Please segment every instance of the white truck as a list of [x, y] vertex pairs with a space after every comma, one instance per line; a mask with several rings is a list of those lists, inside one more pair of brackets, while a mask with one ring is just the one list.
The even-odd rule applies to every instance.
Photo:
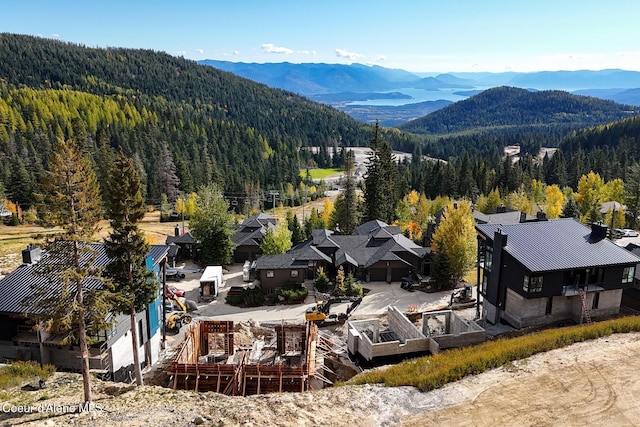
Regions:
[[204, 271], [200, 279], [200, 293], [199, 302], [204, 301], [209, 301], [217, 298], [220, 288], [224, 283], [222, 266], [207, 266]]

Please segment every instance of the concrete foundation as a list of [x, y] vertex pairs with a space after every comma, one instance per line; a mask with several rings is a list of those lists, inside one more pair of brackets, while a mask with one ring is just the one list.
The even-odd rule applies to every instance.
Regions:
[[185, 333], [185, 340], [178, 351], [167, 373], [171, 376], [171, 386], [175, 389], [189, 389], [199, 391], [213, 391], [229, 395], [244, 395], [292, 391], [299, 392], [309, 390], [315, 371], [315, 349], [317, 341], [317, 327], [311, 323], [304, 325], [291, 325], [283, 324], [275, 327], [276, 335], [275, 340], [269, 342], [259, 339], [254, 341], [251, 348], [234, 346], [233, 321], [201, 321], [191, 323]]
[[422, 322], [422, 334], [437, 342], [439, 350], [462, 347], [479, 344], [486, 340], [486, 333], [484, 329], [474, 322], [458, 316], [451, 310], [444, 310], [440, 311], [423, 313]]
[[388, 327], [382, 331], [379, 318], [348, 322], [348, 349], [351, 354], [358, 355], [369, 361], [381, 357], [423, 352], [437, 353], [442, 349], [472, 345], [485, 341], [486, 337], [485, 330], [473, 322], [460, 318], [450, 310], [441, 311], [423, 314], [423, 326], [422, 331], [417, 327], [402, 313], [395, 307], [388, 307]]

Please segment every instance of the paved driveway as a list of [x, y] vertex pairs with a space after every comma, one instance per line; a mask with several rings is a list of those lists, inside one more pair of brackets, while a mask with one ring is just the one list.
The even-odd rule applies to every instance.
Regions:
[[[242, 264], [235, 264], [229, 267], [228, 273], [224, 274], [225, 285], [220, 289], [218, 299], [213, 301], [198, 303], [199, 311], [192, 313], [195, 318], [201, 317], [222, 320], [269, 322], [285, 321], [290, 322], [303, 322], [306, 308], [316, 303], [314, 296], [309, 296], [304, 304], [267, 306], [244, 308], [229, 305], [225, 303], [225, 297], [230, 287], [245, 284], [242, 280]], [[387, 312], [387, 307], [393, 305], [404, 311], [408, 311], [412, 307], [419, 311], [423, 311], [441, 308], [446, 308], [452, 291], [429, 293], [419, 291], [409, 292], [400, 288], [400, 283], [372, 282], [362, 285], [371, 291], [364, 297], [362, 302], [352, 315], [351, 319], [359, 319], [379, 316]], [[178, 283], [168, 282], [186, 291], [186, 298], [197, 302], [199, 294], [199, 279], [202, 274], [200, 269], [190, 264], [179, 267], [187, 277]], [[334, 307], [331, 312], [344, 312], [347, 304]]]

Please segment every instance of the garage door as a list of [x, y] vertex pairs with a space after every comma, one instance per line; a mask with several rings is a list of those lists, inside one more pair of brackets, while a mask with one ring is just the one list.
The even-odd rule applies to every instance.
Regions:
[[386, 268], [381, 268], [383, 269], [378, 268], [380, 269], [369, 269], [370, 281], [386, 281], [387, 277], [386, 276]]

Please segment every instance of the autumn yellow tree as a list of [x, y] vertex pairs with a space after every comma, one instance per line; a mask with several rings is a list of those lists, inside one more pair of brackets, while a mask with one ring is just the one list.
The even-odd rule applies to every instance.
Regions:
[[[461, 201], [456, 204], [451, 202], [444, 208], [443, 215], [434, 234], [431, 248], [437, 262], [433, 262], [433, 267], [437, 269], [446, 270], [450, 276], [450, 284], [455, 285], [467, 272], [473, 266], [476, 255], [476, 238], [475, 223], [470, 201]], [[438, 271], [434, 271], [435, 275], [438, 276]]]
[[566, 200], [564, 195], [561, 189], [555, 184], [545, 187], [545, 204], [544, 211], [548, 219], [556, 219], [560, 217], [564, 205]]
[[522, 187], [518, 190], [507, 195], [506, 202], [507, 206], [512, 209], [523, 212], [527, 213], [531, 213], [531, 201], [526, 193]]
[[586, 175], [584, 175], [579, 178], [577, 191], [574, 195], [575, 200], [579, 208], [582, 222], [587, 223], [595, 222], [601, 219], [600, 217], [599, 206], [602, 200], [602, 191], [604, 183], [600, 175], [592, 171], [591, 171]]

